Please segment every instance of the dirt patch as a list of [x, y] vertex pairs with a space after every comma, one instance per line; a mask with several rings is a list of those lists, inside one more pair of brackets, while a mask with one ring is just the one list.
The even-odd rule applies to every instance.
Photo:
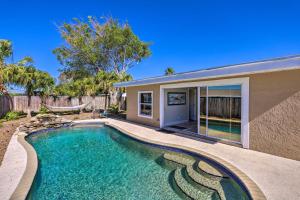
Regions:
[[[2, 126], [0, 126], [0, 166], [1, 164], [6, 151], [8, 145], [12, 136], [16, 129], [21, 123], [25, 123], [29, 121], [29, 119], [27, 118], [21, 118], [21, 119], [5, 122], [2, 123]], [[61, 115], [65, 118], [71, 120], [75, 120], [92, 119], [93, 115], [92, 113], [83, 113], [79, 114], [63, 115]], [[98, 116], [96, 113], [95, 116], [97, 115]]]
[[28, 119], [26, 118], [22, 118], [20, 119], [12, 121], [4, 122], [3, 122], [1, 127], [0, 128], [0, 162], [1, 164], [7, 147], [11, 138], [11, 137], [15, 131], [18, 126], [22, 123], [24, 123], [28, 121]]

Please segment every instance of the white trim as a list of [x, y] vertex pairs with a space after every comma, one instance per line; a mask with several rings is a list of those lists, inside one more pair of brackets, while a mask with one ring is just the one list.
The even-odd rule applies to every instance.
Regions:
[[241, 92], [242, 99], [241, 118], [241, 133], [242, 131], [241, 140], [242, 144], [244, 148], [249, 148], [249, 109], [249, 77], [247, 80], [246, 78], [242, 85]]
[[208, 111], [209, 113], [208, 106], [208, 86], [204, 87], [206, 88], [206, 95], [205, 93], [206, 102], [205, 100], [206, 104], [205, 107], [206, 105], [206, 111], [205, 109], [206, 115], [206, 126], [205, 124], [206, 128], [205, 131], [205, 135], [208, 136]]
[[159, 120], [160, 118], [160, 128], [163, 128], [164, 126], [164, 89], [160, 87], [160, 106], [159, 104], [160, 111], [160, 115]]
[[242, 84], [245, 80], [249, 80], [249, 77], [244, 77], [242, 78], [222, 79], [215, 80], [209, 81], [203, 81], [191, 82], [177, 83], [173, 84], [161, 85], [160, 87], [164, 89], [175, 88], [179, 88], [194, 87], [211, 86], [220, 86], [227, 85]]
[[156, 84], [175, 82], [182, 81], [187, 81], [200, 80], [212, 78], [224, 78], [230, 76], [234, 76], [245, 75], [270, 72], [283, 71], [296, 69], [300, 69], [300, 56], [293, 56], [295, 57], [290, 57], [265, 61], [256, 62], [229, 66], [218, 68], [201, 70], [197, 71], [176, 74], [167, 76], [163, 76], [131, 81], [127, 82], [122, 82], [114, 84], [115, 87], [128, 87], [141, 85]]
[[[249, 77], [243, 77], [245, 78], [240, 78], [224, 79], [209, 81], [202, 81], [182, 83], [164, 85], [160, 85], [160, 128], [163, 128], [165, 126], [164, 121], [164, 89], [175, 88], [197, 87], [208, 86], [212, 86], [233, 85], [240, 84], [242, 92], [241, 93], [242, 97], [241, 120], [241, 142], [243, 147], [245, 148], [249, 148]], [[200, 92], [198, 94], [200, 97]], [[200, 99], [199, 102], [200, 104]], [[200, 110], [200, 105], [199, 108]]]
[[200, 101], [200, 87], [197, 87], [197, 105], [198, 103], [197, 110], [197, 134], [200, 134], [200, 104], [201, 106]]
[[[138, 104], [137, 102], [138, 106], [138, 117], [140, 117], [152, 119], [153, 117], [153, 98], [154, 100], [153, 95], [153, 91], [138, 91]], [[141, 94], [143, 93], [151, 93], [151, 99], [152, 97], [151, 104], [151, 116], [140, 114], [140, 103], [141, 105], [140, 100], [140, 94]]]

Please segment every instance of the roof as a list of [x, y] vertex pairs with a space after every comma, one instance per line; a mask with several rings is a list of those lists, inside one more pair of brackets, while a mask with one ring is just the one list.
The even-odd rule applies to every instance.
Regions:
[[160, 84], [181, 81], [199, 80], [203, 79], [214, 78], [221, 78], [230, 76], [251, 74], [271, 72], [289, 70], [296, 69], [300, 69], [300, 55], [296, 55], [294, 56], [284, 57], [252, 62], [225, 66], [209, 68], [201, 70], [192, 71], [180, 73], [177, 73], [173, 75], [152, 77], [143, 79], [136, 80], [125, 82], [121, 82], [114, 84], [114, 87], [127, 87], [144, 85], [155, 84]]

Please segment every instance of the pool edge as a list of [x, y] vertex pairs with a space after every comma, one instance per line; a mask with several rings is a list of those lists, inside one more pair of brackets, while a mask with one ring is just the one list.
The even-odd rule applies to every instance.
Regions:
[[156, 145], [160, 145], [162, 146], [169, 147], [197, 154], [204, 157], [209, 160], [211, 160], [229, 171], [240, 180], [241, 183], [243, 184], [253, 200], [265, 200], [267, 199], [263, 192], [262, 191], [252, 179], [251, 179], [243, 172], [236, 167], [224, 160], [218, 157], [202, 151], [188, 147], [180, 145], [178, 145], [167, 143], [155, 141], [149, 139], [143, 138], [129, 132], [114, 124], [108, 123], [110, 122], [105, 122], [106, 125], [116, 129], [125, 134], [137, 140], [148, 143]]
[[[233, 165], [222, 159], [218, 157], [203, 151], [185, 146], [168, 143], [155, 141], [142, 137], [136, 135], [118, 126], [107, 121], [93, 121], [93, 123], [97, 124], [101, 123], [116, 129], [122, 133], [130, 137], [139, 141], [151, 144], [167, 147], [174, 148], [180, 150], [186, 151], [192, 153], [205, 157], [205, 158], [214, 162], [226, 169], [239, 179], [246, 189], [252, 199], [257, 200], [266, 200], [266, 197], [262, 191], [253, 180], [249, 178], [246, 174]], [[27, 154], [27, 159], [26, 168], [21, 179], [18, 184], [10, 199], [26, 199], [29, 192], [37, 171], [38, 163], [37, 155], [35, 149], [25, 139], [26, 135], [18, 135], [17, 141], [22, 145], [25, 150]], [[87, 124], [91, 122], [88, 120], [73, 121], [72, 125], [73, 124]], [[33, 133], [29, 133], [29, 135]], [[42, 130], [47, 131], [48, 130]]]
[[36, 152], [32, 145], [25, 140], [26, 134], [21, 134], [23, 135], [18, 135], [17, 140], [22, 146], [25, 150], [27, 154], [27, 158], [26, 167], [24, 172], [19, 182], [10, 199], [14, 200], [25, 199], [26, 199], [27, 196], [29, 192], [35, 177], [37, 171], [38, 165], [38, 160]]

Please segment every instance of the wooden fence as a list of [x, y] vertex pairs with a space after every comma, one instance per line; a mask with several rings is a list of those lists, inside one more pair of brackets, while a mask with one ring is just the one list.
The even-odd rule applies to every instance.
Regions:
[[0, 117], [4, 115], [11, 110], [12, 110], [13, 106], [13, 101], [12, 97], [2, 96], [0, 96]]
[[[20, 111], [27, 112], [28, 106], [28, 97], [26, 96], [11, 96], [13, 97], [0, 96], [0, 116], [2, 116], [9, 111]], [[56, 98], [50, 97], [45, 100], [45, 103], [48, 105], [61, 107], [62, 106], [74, 106], [79, 105], [79, 99], [77, 98], [71, 98], [67, 96], [61, 96]], [[107, 101], [106, 104], [107, 107], [112, 104], [116, 104], [117, 102], [116, 98], [110, 97], [106, 95], [100, 95], [95, 97], [95, 105], [96, 109], [104, 109], [105, 107], [105, 101]], [[32, 96], [31, 99], [31, 110], [35, 112], [39, 111], [41, 107], [41, 98], [38, 96]], [[89, 96], [83, 96], [82, 99], [82, 104], [91, 102], [90, 103], [86, 108], [88, 110], [92, 110], [93, 102], [93, 98]]]
[[[241, 117], [241, 98], [239, 97], [209, 97], [208, 100], [208, 116], [212, 116], [224, 118], [236, 118], [240, 119]], [[201, 114], [206, 114], [206, 97], [202, 97], [200, 100], [200, 109]]]

